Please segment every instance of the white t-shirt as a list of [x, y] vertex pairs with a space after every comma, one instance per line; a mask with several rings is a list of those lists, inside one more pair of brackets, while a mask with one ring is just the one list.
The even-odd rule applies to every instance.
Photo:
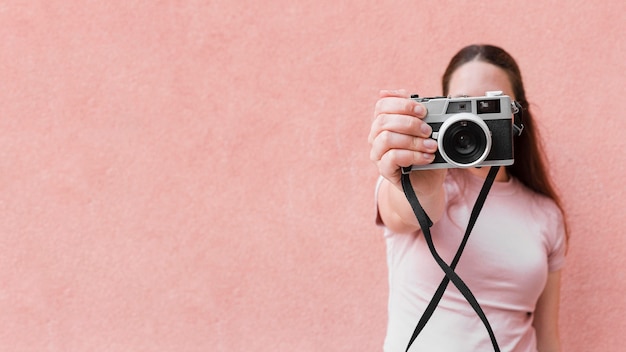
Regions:
[[[532, 192], [512, 177], [509, 182], [495, 182], [492, 187], [455, 271], [468, 286], [480, 304], [492, 327], [502, 351], [519, 352], [536, 352], [535, 332], [532, 326], [532, 313], [545, 285], [549, 272], [559, 270], [563, 266], [566, 242], [562, 214], [554, 202], [548, 198]], [[434, 260], [421, 233], [395, 234], [385, 227], [389, 281], [388, 330], [384, 345], [384, 352], [404, 352], [417, 323], [445, 274]], [[410, 351], [460, 352], [493, 350], [487, 331], [480, 319], [458, 289], [450, 282], [435, 312], [411, 347]], [[463, 237], [472, 208], [484, 181], [465, 171], [449, 170], [445, 183], [447, 208], [442, 218], [431, 229], [434, 245], [443, 259], [450, 264]], [[377, 222], [384, 227], [378, 216]]]

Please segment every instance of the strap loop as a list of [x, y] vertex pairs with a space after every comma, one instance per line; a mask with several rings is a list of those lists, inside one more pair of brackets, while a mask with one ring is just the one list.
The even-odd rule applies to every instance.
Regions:
[[491, 327], [485, 314], [471, 291], [454, 270], [459, 261], [468, 239], [500, 167], [495, 165], [490, 170], [472, 210], [467, 229], [460, 245], [450, 266], [440, 256], [434, 246], [430, 232], [430, 228], [433, 224], [419, 202], [411, 184], [410, 178], [408, 173], [403, 173], [401, 177], [402, 186], [406, 197], [410, 204], [417, 219], [430, 251], [434, 259], [444, 272], [445, 276], [439, 286], [419, 321], [405, 351], [407, 352], [434, 312], [443, 295], [450, 280], [456, 286], [470, 304], [485, 326], [489, 335], [495, 352], [500, 352], [495, 335]]

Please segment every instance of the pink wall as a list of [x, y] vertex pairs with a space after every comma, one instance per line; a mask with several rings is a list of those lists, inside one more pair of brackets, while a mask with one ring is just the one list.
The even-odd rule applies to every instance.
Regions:
[[384, 242], [373, 222], [373, 187], [377, 172], [368, 159], [367, 134], [378, 89], [403, 87], [426, 94], [439, 94], [439, 78], [450, 55], [466, 44], [485, 41], [506, 47], [519, 60], [524, 72], [529, 98], [541, 123], [553, 171], [571, 220], [571, 244], [562, 292], [562, 334], [565, 351], [606, 351], [623, 344], [626, 333], [626, 237], [623, 232], [626, 119], [624, 113], [626, 3], [622, 1], [437, 1], [300, 1], [42, 1], [3, 1], [0, 14], [0, 351], [380, 351], [386, 322], [386, 275]]

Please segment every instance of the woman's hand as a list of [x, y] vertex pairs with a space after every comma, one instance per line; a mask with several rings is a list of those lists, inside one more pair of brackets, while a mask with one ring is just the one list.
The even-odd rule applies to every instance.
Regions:
[[[386, 226], [398, 233], [407, 233], [419, 230], [419, 225], [403, 192], [401, 182], [401, 167], [407, 167], [413, 165], [425, 165], [432, 162], [437, 148], [437, 142], [430, 138], [433, 129], [422, 119], [428, 114], [425, 106], [411, 99], [408, 93], [404, 90], [392, 91], [385, 90], [380, 92], [380, 97], [376, 104], [375, 111], [375, 118], [371, 126], [369, 137], [369, 142], [371, 146], [370, 158], [377, 165], [379, 172], [388, 182], [381, 184], [378, 199], [379, 213]], [[410, 177], [414, 190], [427, 214], [435, 222], [440, 218], [443, 212], [445, 198], [443, 183], [446, 173], [446, 169], [412, 171]]]
[[[432, 128], [422, 120], [427, 114], [426, 108], [421, 104], [411, 99], [408, 93], [403, 90], [392, 91], [388, 90], [382, 90], [375, 107], [375, 118], [372, 124], [369, 136], [369, 142], [371, 146], [370, 159], [377, 165], [380, 174], [398, 189], [402, 190], [400, 181], [401, 173], [401, 167], [407, 167], [413, 165], [425, 165], [432, 162], [437, 148], [437, 142], [429, 138], [432, 132]], [[441, 185], [443, 181], [444, 170], [425, 170], [412, 173], [421, 175], [417, 177], [412, 175], [412, 181], [417, 181], [414, 186], [418, 195]]]

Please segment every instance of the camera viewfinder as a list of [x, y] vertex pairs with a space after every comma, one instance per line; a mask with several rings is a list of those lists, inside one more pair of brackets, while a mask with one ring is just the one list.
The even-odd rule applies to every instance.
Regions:
[[453, 101], [448, 104], [448, 106], [446, 112], [448, 114], [466, 112], [472, 112], [472, 108], [471, 101]]
[[479, 114], [496, 113], [500, 113], [500, 100], [478, 100], [477, 103], [477, 113]]

